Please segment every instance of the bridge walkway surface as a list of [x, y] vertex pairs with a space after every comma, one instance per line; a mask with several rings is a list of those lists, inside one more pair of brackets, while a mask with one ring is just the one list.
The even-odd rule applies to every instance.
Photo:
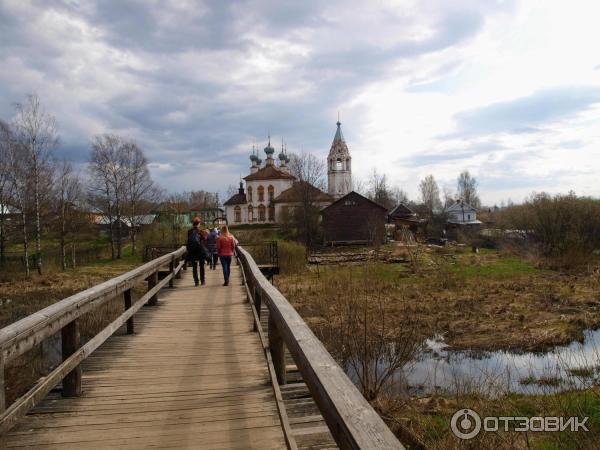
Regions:
[[162, 288], [157, 306], [141, 308], [135, 317], [135, 335], [116, 333], [83, 362], [83, 392], [80, 397], [62, 398], [59, 393], [52, 392], [15, 425], [6, 437], [6, 448], [75, 448], [79, 449], [122, 448], [278, 449], [287, 447], [260, 337], [253, 330], [253, 314], [243, 286], [239, 266], [232, 267], [230, 286], [223, 288], [221, 270], [207, 271], [207, 286], [194, 287], [191, 270], [183, 271], [181, 279], [175, 281], [175, 289]]

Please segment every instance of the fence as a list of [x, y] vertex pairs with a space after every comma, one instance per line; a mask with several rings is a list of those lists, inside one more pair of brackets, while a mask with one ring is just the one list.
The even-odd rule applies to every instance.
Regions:
[[[250, 254], [242, 247], [238, 247], [237, 256], [241, 266], [248, 299], [251, 303], [255, 320], [255, 328], [261, 335], [261, 339], [268, 339], [268, 346], [278, 384], [286, 384], [286, 373], [285, 348], [287, 347], [339, 447], [345, 449], [400, 449], [404, 448], [374, 409], [369, 404], [289, 302], [264, 276]], [[262, 336], [260, 319], [262, 308], [268, 308], [268, 337]]]
[[[0, 436], [7, 431], [22, 417], [49, 393], [62, 380], [62, 393], [66, 398], [81, 395], [81, 362], [85, 359], [122, 326], [126, 324], [128, 334], [134, 334], [134, 315], [144, 304], [156, 305], [158, 291], [168, 283], [171, 288], [184, 263], [181, 260], [187, 251], [184, 247], [143, 265], [131, 271], [62, 300], [43, 309], [0, 330], [0, 414]], [[5, 402], [4, 365], [60, 331], [62, 335], [62, 356], [63, 362], [33, 387], [28, 392], [6, 408]], [[116, 319], [85, 344], [81, 345], [78, 318], [120, 295], [123, 296], [125, 311]], [[147, 280], [147, 293], [134, 302], [132, 298], [132, 287]], [[169, 268], [168, 275], [159, 282], [157, 273], [165, 266]]]
[[[66, 257], [66, 266], [72, 268], [81, 265], [92, 263], [101, 259], [110, 257], [111, 253], [110, 245], [106, 246], [100, 246], [78, 247], [71, 244], [65, 249]], [[9, 252], [4, 254], [4, 260], [0, 262], [0, 266], [4, 270], [13, 272], [25, 270], [25, 256], [21, 253], [13, 252]], [[42, 262], [45, 267], [61, 267], [62, 263], [62, 257], [60, 248], [45, 250], [41, 251]], [[29, 264], [30, 269], [36, 267], [36, 257], [35, 250], [30, 248], [30, 252], [28, 256]]]

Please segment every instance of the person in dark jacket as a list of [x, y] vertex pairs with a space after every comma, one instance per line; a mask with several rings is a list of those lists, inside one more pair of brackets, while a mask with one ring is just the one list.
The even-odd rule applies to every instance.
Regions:
[[215, 270], [218, 258], [217, 245], [217, 240], [219, 237], [219, 233], [217, 228], [213, 228], [207, 236], [206, 241], [208, 250], [210, 254], [210, 259], [209, 261], [210, 269]]
[[[192, 263], [193, 277], [196, 287], [200, 283], [205, 286], [205, 271], [204, 264], [209, 254], [207, 249], [205, 240], [206, 236], [200, 229], [201, 218], [197, 216], [193, 218], [193, 228], [189, 229], [187, 235], [187, 261]], [[200, 269], [200, 280], [198, 276], [198, 265]]]

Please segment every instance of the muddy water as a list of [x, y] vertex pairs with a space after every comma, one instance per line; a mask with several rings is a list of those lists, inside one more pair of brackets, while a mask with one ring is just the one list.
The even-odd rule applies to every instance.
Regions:
[[[556, 347], [552, 350], [544, 353], [523, 352], [517, 353], [505, 351], [484, 352], [450, 351], [441, 336], [426, 341], [426, 349], [417, 360], [407, 365], [401, 373], [397, 374], [394, 389], [403, 388], [414, 394], [429, 394], [439, 391], [458, 393], [476, 392], [492, 396], [509, 392], [529, 394], [537, 394], [552, 393], [575, 388], [581, 389], [600, 384], [600, 329], [584, 332], [584, 343], [574, 342], [569, 345]], [[572, 374], [568, 369], [594, 368], [593, 374]], [[542, 378], [554, 380], [549, 384], [530, 382]]]

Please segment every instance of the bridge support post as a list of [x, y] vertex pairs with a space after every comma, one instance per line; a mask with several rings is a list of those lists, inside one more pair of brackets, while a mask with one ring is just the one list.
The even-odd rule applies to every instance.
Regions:
[[[178, 279], [182, 278], [181, 277], [181, 268], [180, 270], [176, 272], [175, 278]], [[180, 258], [177, 258], [175, 262], [176, 262], [176, 266], [179, 266], [180, 260]]]
[[174, 286], [174, 265], [175, 263], [173, 257], [169, 265], [169, 272], [171, 276], [171, 278], [169, 281], [169, 288], [173, 288]]
[[286, 376], [285, 349], [284, 341], [278, 329], [272, 314], [269, 314], [268, 331], [269, 347], [274, 368], [278, 384], [282, 385], [286, 384]]
[[[80, 335], [78, 323], [78, 319], [73, 321], [64, 326], [61, 331], [62, 343], [62, 360], [64, 361], [80, 348]], [[65, 376], [62, 382], [62, 397], [75, 397], [81, 395], [81, 378], [82, 376], [81, 365], [77, 365], [74, 369]]]
[[[5, 393], [5, 363], [4, 352], [0, 350], [0, 416], [4, 412], [6, 408]], [[0, 443], [1, 445], [1, 440]]]
[[[131, 307], [132, 303], [131, 289], [128, 289], [123, 293], [125, 310], [129, 309]], [[133, 316], [127, 320], [126, 323], [127, 334], [133, 334], [134, 332], [134, 320]]]
[[259, 321], [258, 323], [254, 322], [254, 331], [258, 331], [259, 323], [260, 325], [261, 311], [261, 303], [262, 305], [261, 295], [258, 289], [254, 288], [254, 303], [256, 311]]
[[[158, 272], [159, 271], [155, 272], [147, 278], [148, 286], [148, 291], [155, 287], [158, 282]], [[158, 298], [157, 294], [155, 294], [148, 300], [147, 305], [152, 306], [156, 305], [157, 303]]]

